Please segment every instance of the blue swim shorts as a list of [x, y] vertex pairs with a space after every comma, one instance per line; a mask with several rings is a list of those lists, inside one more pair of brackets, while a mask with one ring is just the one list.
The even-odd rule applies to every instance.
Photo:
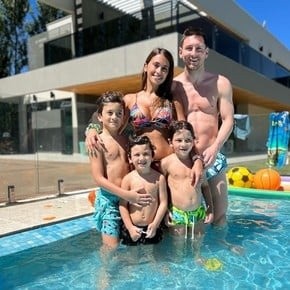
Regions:
[[213, 165], [206, 170], [206, 176], [207, 180], [208, 180], [217, 175], [221, 172], [227, 168], [227, 161], [225, 155], [219, 152], [217, 155], [216, 159]]
[[102, 233], [110, 236], [119, 237], [120, 231], [120, 227], [121, 219], [119, 211], [119, 198], [102, 188], [98, 188], [96, 189], [95, 212], [93, 216], [96, 226], [97, 230]]

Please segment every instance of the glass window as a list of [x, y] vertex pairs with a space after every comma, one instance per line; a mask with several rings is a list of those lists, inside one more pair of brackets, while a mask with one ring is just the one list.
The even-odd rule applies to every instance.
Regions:
[[239, 51], [240, 46], [240, 42], [236, 39], [225, 32], [219, 29], [216, 29], [215, 34], [215, 50], [220, 53], [238, 62], [240, 61], [240, 55]]
[[241, 64], [250, 68], [260, 73], [262, 72], [261, 69], [261, 54], [247, 45], [245, 44], [242, 45], [241, 54]]

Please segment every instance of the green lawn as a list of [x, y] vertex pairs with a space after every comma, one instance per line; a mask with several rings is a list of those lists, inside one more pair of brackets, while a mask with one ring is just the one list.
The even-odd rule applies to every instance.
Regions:
[[[234, 167], [241, 166], [248, 168], [250, 171], [254, 173], [258, 171], [259, 169], [268, 168], [267, 164], [266, 163], [266, 159], [262, 159], [260, 160], [250, 161], [246, 161], [244, 162], [240, 161], [237, 163], [233, 164], [229, 164], [228, 167], [227, 171]], [[289, 164], [279, 169], [274, 167], [273, 169], [277, 170], [280, 174], [281, 175], [290, 175], [290, 164]]]

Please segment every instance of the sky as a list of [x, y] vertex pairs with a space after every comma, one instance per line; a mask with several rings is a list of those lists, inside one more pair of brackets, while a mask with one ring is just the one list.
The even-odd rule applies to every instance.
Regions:
[[267, 0], [236, 0], [236, 3], [244, 10], [253, 17], [256, 21], [262, 25], [265, 23], [265, 28], [290, 50], [290, 15], [289, 17], [290, 9], [290, 0], [277, 0], [273, 1]]

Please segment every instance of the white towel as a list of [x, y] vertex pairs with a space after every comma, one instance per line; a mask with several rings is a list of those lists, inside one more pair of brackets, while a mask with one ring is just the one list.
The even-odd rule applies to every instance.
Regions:
[[251, 131], [250, 124], [250, 120], [248, 115], [242, 114], [234, 114], [235, 125], [233, 130], [235, 137], [242, 140], [246, 140]]

